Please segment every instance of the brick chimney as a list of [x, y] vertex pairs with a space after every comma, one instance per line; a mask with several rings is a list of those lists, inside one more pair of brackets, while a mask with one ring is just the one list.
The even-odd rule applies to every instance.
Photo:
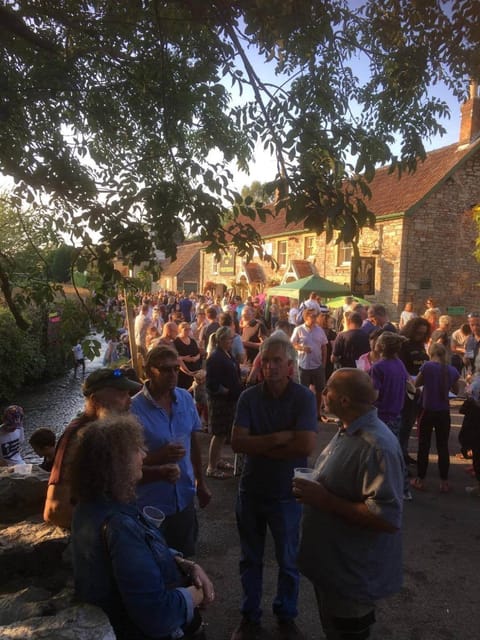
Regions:
[[480, 133], [480, 98], [478, 94], [478, 81], [472, 79], [470, 83], [470, 92], [469, 99], [461, 106], [461, 121], [459, 145], [469, 145], [479, 137]]

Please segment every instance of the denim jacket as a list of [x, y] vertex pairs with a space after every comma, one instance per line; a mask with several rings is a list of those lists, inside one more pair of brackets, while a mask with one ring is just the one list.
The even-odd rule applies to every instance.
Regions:
[[106, 500], [100, 500], [90, 503], [79, 503], [75, 509], [72, 526], [72, 539], [75, 588], [79, 600], [100, 606], [109, 617], [118, 639], [134, 640], [166, 637], [192, 620], [194, 611], [193, 599], [187, 588], [181, 588], [182, 577], [175, 559], [176, 552], [168, 547], [161, 533], [145, 519], [136, 506], [118, 503]]

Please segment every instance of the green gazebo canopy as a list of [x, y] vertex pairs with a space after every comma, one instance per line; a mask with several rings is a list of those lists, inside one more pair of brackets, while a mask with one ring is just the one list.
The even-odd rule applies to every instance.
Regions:
[[267, 295], [274, 296], [287, 297], [297, 299], [301, 302], [309, 296], [311, 292], [316, 292], [321, 298], [330, 298], [349, 295], [351, 292], [349, 287], [328, 280], [317, 275], [312, 275], [301, 279], [267, 289]]

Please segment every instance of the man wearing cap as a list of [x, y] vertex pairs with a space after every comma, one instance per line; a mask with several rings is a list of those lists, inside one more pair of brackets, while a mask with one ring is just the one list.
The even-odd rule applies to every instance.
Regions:
[[[202, 431], [200, 419], [191, 395], [184, 389], [177, 387], [179, 364], [178, 353], [170, 347], [162, 345], [149, 350], [145, 365], [148, 379], [143, 388], [132, 400], [132, 411], [138, 418], [143, 428], [147, 452], [143, 469], [143, 479], [137, 490], [137, 500], [140, 507], [151, 505], [163, 510], [166, 517], [161, 528], [168, 545], [189, 556], [194, 554], [198, 528], [194, 500], [196, 494], [201, 508], [209, 503], [211, 495], [205, 482], [197, 433]], [[175, 466], [178, 472], [166, 478], [163, 470], [159, 465]]]
[[308, 299], [306, 300], [304, 304], [304, 308], [309, 309], [314, 309], [317, 315], [321, 312], [318, 296], [315, 292], [311, 292]]
[[85, 397], [84, 411], [69, 424], [60, 438], [56, 449], [54, 461], [50, 476], [43, 516], [45, 521], [60, 527], [71, 528], [72, 509], [70, 487], [68, 476], [68, 468], [80, 431], [90, 423], [113, 413], [123, 413], [128, 411], [131, 403], [130, 394], [141, 390], [141, 384], [131, 380], [119, 369], [102, 368], [91, 373], [86, 379], [83, 385], [83, 393]]

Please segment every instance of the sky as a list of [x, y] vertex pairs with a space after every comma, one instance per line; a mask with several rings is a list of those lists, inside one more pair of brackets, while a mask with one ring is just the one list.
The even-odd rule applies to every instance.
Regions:
[[[448, 105], [450, 112], [450, 118], [438, 118], [440, 122], [447, 131], [443, 136], [437, 135], [428, 140], [423, 140], [426, 152], [453, 144], [458, 141], [460, 129], [461, 105], [458, 100], [445, 85], [439, 83], [430, 92]], [[229, 166], [234, 176], [234, 185], [239, 191], [245, 185], [249, 186], [255, 179], [261, 182], [267, 182], [275, 179], [276, 169], [275, 159], [264, 149], [263, 145], [259, 143], [256, 148], [253, 161], [250, 166], [250, 174], [239, 171], [233, 164]], [[280, 84], [279, 76], [275, 76], [272, 64], [268, 65], [258, 56], [249, 52], [249, 57], [254, 61], [256, 70], [263, 79], [269, 80], [274, 84]], [[362, 79], [368, 77], [368, 67], [365, 60], [358, 59], [349, 61], [349, 65], [353, 68], [355, 74]], [[248, 91], [244, 91], [243, 100], [252, 99]], [[241, 99], [233, 97], [234, 103]]]

